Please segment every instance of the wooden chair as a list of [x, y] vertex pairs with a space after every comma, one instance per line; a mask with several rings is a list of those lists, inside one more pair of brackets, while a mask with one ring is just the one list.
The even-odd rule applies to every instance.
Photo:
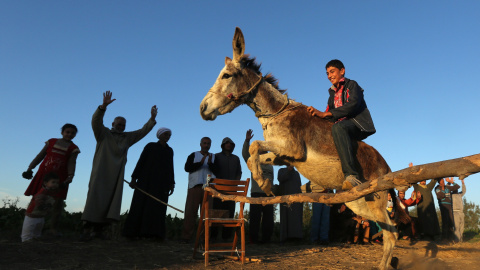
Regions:
[[[195, 257], [199, 246], [199, 241], [203, 231], [205, 239], [204, 244], [204, 250], [205, 266], [208, 266], [209, 258], [210, 253], [219, 252], [230, 252], [233, 257], [237, 253], [238, 257], [233, 258], [240, 259], [244, 264], [245, 260], [245, 235], [244, 202], [239, 203], [240, 206], [238, 218], [232, 218], [218, 217], [211, 208], [212, 200], [212, 196], [211, 192], [205, 191], [202, 205], [200, 218], [196, 236], [193, 256]], [[207, 185], [212, 188], [225, 195], [246, 196], [248, 190], [250, 179], [242, 180], [231, 180], [212, 178]], [[235, 228], [235, 232], [233, 242], [223, 243], [210, 243], [210, 228], [214, 226], [231, 228]], [[240, 237], [241, 248], [237, 250], [237, 243]]]

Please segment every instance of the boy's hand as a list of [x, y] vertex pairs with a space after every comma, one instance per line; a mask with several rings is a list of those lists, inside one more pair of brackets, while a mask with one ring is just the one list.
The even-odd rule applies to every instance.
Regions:
[[312, 116], [319, 116], [319, 113], [321, 113], [320, 111], [311, 106], [310, 105], [307, 109], [307, 110], [311, 115]]
[[312, 116], [317, 116], [321, 118], [325, 118], [331, 116], [332, 116], [331, 112], [322, 112], [318, 110], [311, 106], [310, 105], [307, 109], [307, 110], [311, 115]]

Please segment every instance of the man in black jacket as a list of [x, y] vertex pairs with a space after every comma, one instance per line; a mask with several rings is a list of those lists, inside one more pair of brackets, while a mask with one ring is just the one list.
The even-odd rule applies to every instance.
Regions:
[[332, 128], [332, 135], [340, 159], [345, 180], [342, 186], [342, 190], [348, 190], [360, 184], [364, 181], [356, 155], [358, 145], [357, 141], [363, 140], [376, 132], [371, 116], [363, 96], [363, 90], [355, 81], [345, 78], [345, 67], [341, 61], [336, 59], [328, 62], [326, 66], [327, 76], [332, 84], [329, 90], [329, 94], [328, 105], [324, 113], [311, 106], [308, 109], [312, 116], [316, 116], [329, 119], [335, 123]]

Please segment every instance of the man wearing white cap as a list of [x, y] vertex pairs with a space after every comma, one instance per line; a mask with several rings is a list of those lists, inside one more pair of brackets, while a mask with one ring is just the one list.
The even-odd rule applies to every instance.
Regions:
[[[137, 187], [164, 202], [168, 203], [169, 196], [172, 195], [175, 187], [173, 158], [174, 154], [173, 149], [167, 144], [172, 134], [170, 129], [162, 127], [157, 132], [158, 142], [152, 142], [147, 144], [142, 152], [132, 175], [130, 186], [133, 188]], [[137, 189], [134, 193], [129, 212], [124, 227], [124, 236], [131, 238], [140, 237], [153, 238], [162, 242], [166, 237], [165, 217], [167, 209], [167, 205], [159, 203], [146, 195]]]

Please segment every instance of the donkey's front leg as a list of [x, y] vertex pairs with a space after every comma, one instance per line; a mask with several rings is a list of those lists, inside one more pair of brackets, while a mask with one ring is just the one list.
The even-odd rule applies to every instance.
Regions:
[[262, 174], [263, 172], [260, 165], [263, 164], [282, 165], [286, 164], [284, 160], [292, 159], [293, 160], [302, 158], [297, 154], [305, 152], [301, 151], [297, 151], [295, 154], [291, 153], [292, 148], [287, 149], [280, 146], [276, 143], [261, 141], [254, 141], [250, 146], [249, 151], [250, 157], [247, 162], [247, 165], [251, 172], [254, 179], [258, 184], [261, 189], [268, 195], [274, 195], [271, 190], [273, 180], [272, 178], [270, 182], [269, 179], [264, 179]]
[[252, 174], [253, 180], [255, 180], [261, 189], [268, 195], [274, 195], [271, 190], [273, 179], [271, 179], [272, 181], [263, 178], [263, 171], [261, 167], [260, 158], [260, 153], [263, 153], [269, 150], [265, 150], [264, 141], [255, 141], [250, 145], [249, 150], [250, 156], [247, 162], [247, 165], [250, 170]]

